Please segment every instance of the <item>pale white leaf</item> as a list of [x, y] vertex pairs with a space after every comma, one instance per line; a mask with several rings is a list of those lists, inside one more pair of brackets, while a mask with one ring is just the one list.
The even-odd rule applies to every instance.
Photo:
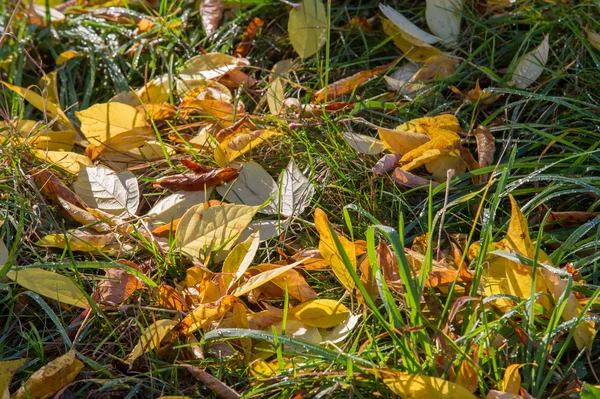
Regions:
[[349, 313], [345, 321], [331, 330], [321, 330], [322, 340], [323, 344], [329, 343], [334, 344], [344, 341], [355, 327], [361, 317], [361, 314], [356, 314]]
[[363, 154], [374, 155], [378, 154], [382, 152], [386, 149], [385, 145], [379, 140], [370, 136], [368, 136], [351, 132], [343, 132], [343, 136], [347, 143], [351, 147], [358, 152]]
[[461, 18], [461, 13], [463, 6], [463, 0], [426, 0], [426, 19], [429, 29], [437, 36], [450, 45], [456, 45], [460, 34]]
[[541, 44], [535, 49], [524, 56], [519, 62], [513, 72], [510, 83], [520, 89], [525, 89], [537, 80], [541, 75], [547, 62], [550, 48], [549, 41], [549, 35], [546, 35]]
[[134, 215], [139, 205], [140, 195], [137, 180], [133, 173], [129, 171], [116, 172], [109, 168], [101, 165], [99, 166], [83, 166], [79, 173], [77, 181], [74, 184], [74, 190], [83, 200], [87, 204], [93, 208], [97, 208], [116, 216], [127, 215]]
[[278, 196], [278, 186], [274, 179], [256, 162], [251, 161], [243, 165], [243, 166], [237, 179], [233, 182], [217, 187], [217, 192], [226, 200], [233, 203], [254, 206], [261, 205], [271, 198], [270, 202], [258, 212], [267, 214], [278, 214], [277, 203], [274, 199]]
[[413, 44], [419, 46], [430, 45], [439, 42], [441, 39], [424, 31], [418, 27], [396, 10], [389, 6], [380, 4], [379, 8], [385, 16], [397, 26], [405, 33], [415, 40], [410, 42]]
[[174, 193], [165, 197], [160, 200], [149, 210], [147, 214], [153, 224], [166, 224], [171, 222], [171, 221], [182, 217], [188, 209], [194, 206], [207, 201], [210, 197], [212, 188], [209, 188], [204, 191], [183, 191]]
[[185, 76], [184, 80], [196, 79], [200, 80], [203, 79], [208, 80], [220, 77], [233, 70], [244, 67], [249, 65], [248, 59], [243, 58], [239, 58], [220, 53], [210, 53], [206, 54], [203, 54], [193, 57], [187, 61], [179, 72], [180, 76]]
[[259, 234], [259, 240], [261, 243], [278, 236], [288, 227], [290, 223], [290, 218], [282, 220], [259, 220], [251, 222], [246, 229], [242, 232], [238, 241], [241, 242], [246, 240], [254, 231], [258, 230]]
[[280, 214], [286, 216], [295, 216], [301, 214], [310, 202], [314, 193], [314, 187], [311, 183], [302, 173], [295, 163], [294, 159], [291, 159], [288, 165], [279, 177], [280, 195]]

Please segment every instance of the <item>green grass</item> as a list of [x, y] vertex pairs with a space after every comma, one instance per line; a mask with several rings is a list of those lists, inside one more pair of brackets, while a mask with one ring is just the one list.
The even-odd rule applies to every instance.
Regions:
[[[196, 5], [182, 1], [164, 1], [156, 10], [133, 4], [112, 11], [134, 18], [152, 15], [159, 21], [149, 33], [137, 34], [135, 24], [119, 23], [74, 10], [66, 22], [47, 27], [34, 26], [17, 17], [14, 1], [0, 1], [0, 30], [7, 33], [0, 41], [0, 79], [24, 87], [37, 84], [43, 75], [57, 69], [60, 103], [73, 122], [77, 112], [163, 74], [173, 74], [186, 60], [202, 51], [232, 53], [253, 16], [266, 22], [248, 57], [258, 86], [233, 93], [261, 127], [275, 127], [284, 134], [242, 157], [259, 163], [274, 176], [293, 158], [317, 189], [309, 208], [288, 227], [281, 239], [262, 244], [252, 265], [276, 262], [300, 247], [316, 248], [320, 239], [313, 223], [313, 208], [323, 208], [333, 225], [348, 237], [367, 241], [367, 256], [375, 266], [378, 239], [395, 245], [399, 258], [418, 236], [430, 232], [429, 263], [435, 258], [440, 231], [444, 250], [449, 247], [447, 236], [466, 238], [465, 251], [472, 242], [495, 243], [505, 236], [510, 216], [509, 194], [513, 195], [530, 221], [531, 236], [560, 269], [570, 262], [585, 281], [572, 281], [552, 314], [539, 315], [531, 300], [523, 300], [505, 315], [486, 304], [478, 279], [486, 265], [485, 255], [477, 256], [468, 267], [477, 276], [470, 288], [459, 282], [449, 292], [423, 286], [424, 279], [404, 279], [405, 295], [398, 294], [381, 281], [378, 299], [359, 305], [356, 294], [349, 295], [329, 271], [306, 271], [306, 279], [322, 298], [341, 299], [354, 312], [363, 316], [340, 347], [318, 347], [267, 331], [213, 331], [195, 336], [207, 355], [202, 361], [189, 359], [190, 343], [180, 339], [139, 359], [131, 369], [122, 361], [137, 343], [141, 330], [157, 319], [173, 318], [177, 312], [160, 310], [147, 289], [138, 292], [120, 308], [95, 307], [83, 324], [78, 308], [67, 308], [18, 286], [5, 277], [0, 283], [0, 359], [29, 358], [13, 379], [11, 393], [38, 368], [74, 347], [85, 368], [70, 389], [76, 397], [159, 397], [163, 395], [217, 397], [179, 366], [184, 362], [204, 369], [246, 397], [374, 397], [394, 396], [372, 369], [389, 369], [453, 380], [463, 359], [475, 359], [480, 397], [497, 388], [508, 364], [521, 364], [522, 387], [535, 397], [560, 397], [577, 379], [598, 385], [593, 370], [600, 368], [597, 340], [590, 353], [578, 351], [573, 342], [573, 329], [580, 320], [565, 323], [559, 316], [571, 291], [591, 299], [585, 306], [595, 322], [600, 281], [598, 217], [579, 226], [542, 229], [547, 211], [598, 213], [600, 191], [600, 94], [600, 54], [585, 38], [584, 27], [600, 32], [600, 8], [592, 2], [523, 1], [505, 13], [479, 14], [471, 0], [465, 3], [460, 45], [453, 54], [462, 60], [453, 76], [432, 82], [411, 101], [387, 89], [385, 80], [379, 76], [341, 99], [355, 106], [317, 119], [270, 117], [263, 91], [274, 63], [296, 57], [286, 33], [288, 6], [270, 1], [257, 2], [230, 14], [214, 35], [205, 36]], [[495, 166], [454, 177], [446, 199], [446, 183], [432, 190], [400, 187], [388, 175], [376, 176], [370, 170], [378, 157], [358, 154], [343, 141], [344, 130], [375, 136], [377, 132], [357, 118], [388, 128], [414, 118], [452, 113], [461, 121], [463, 145], [476, 154], [475, 127], [488, 126], [496, 139]], [[63, 232], [78, 225], [58, 214], [50, 201], [42, 196], [31, 176], [32, 169], [43, 164], [30, 155], [26, 145], [8, 144], [18, 134], [8, 127], [1, 132], [7, 137], [0, 149], [0, 235], [11, 253], [1, 277], [13, 266], [37, 265], [69, 276], [90, 294], [104, 274], [98, 269], [113, 267], [114, 256], [42, 248], [33, 244], [46, 234]], [[331, 1], [329, 40], [318, 55], [304, 60], [291, 76], [285, 95], [307, 103], [313, 93], [325, 84], [403, 57], [380, 27], [377, 2]], [[239, 356], [217, 357], [213, 339], [242, 337], [276, 344], [271, 358], [286, 362], [293, 353], [297, 367], [280, 369], [267, 380], [254, 377]], [[157, 285], [181, 282], [191, 262], [175, 251], [174, 242], [165, 254], [138, 232], [126, 240], [139, 248], [125, 259], [148, 266], [147, 277]], [[521, 56], [539, 44], [546, 33], [550, 35], [551, 53], [543, 75], [528, 90], [511, 89], [503, 78]], [[143, 195], [142, 215], [161, 194], [150, 185], [155, 178], [183, 171], [176, 160], [190, 151], [181, 145], [178, 156], [135, 170]], [[14, 118], [44, 120], [44, 115], [7, 90], [0, 91], [0, 115], [5, 122]], [[447, 88], [452, 85], [465, 94], [477, 82], [502, 96], [493, 105], [471, 104]], [[423, 0], [391, 4], [420, 26], [425, 28]], [[375, 17], [371, 32], [345, 26], [353, 16]], [[57, 67], [55, 57], [67, 50], [77, 50], [82, 56]], [[479, 299], [464, 302], [451, 322], [447, 319], [460, 297], [468, 295]], [[473, 184], [472, 174], [492, 174], [490, 186]], [[155, 129], [166, 143], [170, 125], [159, 121]], [[200, 162], [216, 166], [210, 154], [192, 154]], [[180, 118], [168, 121], [179, 133], [187, 133]], [[221, 344], [238, 349], [240, 340], [230, 339]], [[68, 186], [75, 177], [59, 175]], [[405, 276], [411, 275], [407, 261], [403, 261]], [[283, 309], [284, 299], [269, 303]], [[364, 291], [358, 274], [354, 281]], [[219, 271], [218, 261], [209, 267]]]

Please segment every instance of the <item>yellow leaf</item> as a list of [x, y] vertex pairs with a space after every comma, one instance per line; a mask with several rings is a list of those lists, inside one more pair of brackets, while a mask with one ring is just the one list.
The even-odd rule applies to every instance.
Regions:
[[505, 392], [503, 392], [496, 390], [490, 390], [486, 396], [486, 399], [524, 399], [522, 396]]
[[[126, 104], [116, 102], [96, 104], [85, 110], [75, 113], [81, 122], [81, 130], [86, 138], [91, 144], [98, 145], [108, 143], [114, 144], [119, 142], [121, 151], [122, 150], [140, 147], [139, 138], [149, 139], [154, 137], [153, 131], [146, 120], [145, 116], [135, 108]], [[125, 143], [120, 141], [120, 137], [126, 138]], [[135, 140], [131, 141], [133, 137]]]
[[72, 50], [68, 50], [59, 54], [56, 60], [56, 65], [61, 65], [72, 59], [80, 56], [80, 54], [76, 51]]
[[447, 114], [431, 117], [425, 117], [414, 119], [397, 126], [396, 130], [401, 130], [430, 135], [432, 130], [438, 128], [436, 129], [448, 130], [452, 132], [461, 132], [460, 124], [457, 118], [453, 115]]
[[590, 43], [596, 50], [600, 50], [600, 34], [597, 33], [590, 30], [586, 28], [585, 30], [587, 38]]
[[182, 251], [191, 256], [197, 257], [206, 251], [212, 251], [220, 248], [226, 250], [232, 248], [240, 234], [248, 226], [260, 206], [232, 205], [218, 205], [205, 209], [204, 204], [200, 204], [189, 209], [181, 219], [177, 228], [178, 235], [178, 241]]
[[285, 273], [289, 271], [303, 262], [302, 260], [292, 264], [278, 267], [274, 269], [265, 271], [254, 276], [249, 279], [242, 285], [233, 291], [232, 295], [238, 297], [253, 290]]
[[521, 382], [521, 378], [518, 370], [526, 364], [514, 364], [507, 367], [505, 371], [504, 376], [500, 384], [503, 391], [512, 394], [518, 395], [520, 390]]
[[14, 359], [16, 360], [0, 361], [0, 398], [9, 398], [9, 387], [12, 377], [18, 369], [22, 367], [26, 362], [27, 364], [27, 359]]
[[511, 217], [506, 238], [510, 249], [516, 251], [522, 255], [530, 257], [534, 255], [534, 247], [529, 234], [527, 221], [521, 211], [516, 201], [512, 195], [508, 195], [511, 203]]
[[46, 235], [35, 244], [44, 247], [50, 247], [62, 249], [67, 249], [67, 239], [68, 241], [68, 246], [72, 251], [93, 252], [99, 251], [114, 240], [114, 235], [110, 234], [92, 234], [83, 230], [75, 230], [69, 231], [64, 235], [63, 233]]
[[10, 397], [13, 399], [24, 399], [31, 398], [42, 399], [49, 398], [74, 381], [77, 376], [84, 366], [82, 362], [76, 359], [75, 352], [72, 350], [64, 355], [53, 360], [30, 376], [23, 386]]
[[57, 117], [63, 123], [70, 127], [72, 126], [68, 118], [61, 109], [59, 104], [51, 101], [51, 94], [48, 94], [46, 98], [38, 94], [31, 89], [27, 88], [24, 88], [12, 85], [5, 82], [1, 82], [8, 88], [29, 102], [36, 108], [41, 111], [46, 113], [51, 118]]
[[61, 152], [67, 152], [72, 150], [75, 141], [76, 135], [75, 131], [70, 130], [56, 131], [43, 129], [38, 133], [28, 138], [27, 141], [37, 149]]
[[183, 334], [190, 334], [197, 330], [205, 327], [213, 321], [221, 317], [232, 308], [237, 299], [235, 296], [229, 296], [222, 297], [217, 303], [205, 304], [200, 305], [197, 307], [189, 314], [184, 319], [181, 324]]
[[88, 302], [86, 297], [81, 290], [72, 280], [65, 276], [42, 269], [33, 268], [29, 268], [6, 273], [6, 276], [28, 290], [57, 301], [83, 308], [88, 308]]
[[401, 130], [380, 128], [378, 130], [379, 137], [387, 148], [398, 153], [398, 154], [403, 155], [432, 140], [425, 134], [412, 132]]
[[258, 130], [250, 133], [241, 133], [226, 139], [222, 142], [215, 149], [214, 157], [216, 162], [219, 166], [224, 167], [242, 155], [261, 144], [269, 138], [279, 134], [279, 132], [272, 130]]
[[137, 358], [145, 353], [158, 348], [161, 342], [171, 331], [175, 326], [179, 324], [177, 321], [168, 319], [161, 319], [148, 326], [142, 334], [139, 341], [129, 355], [123, 360], [128, 363], [132, 363]]
[[288, 32], [291, 44], [301, 58], [306, 58], [315, 54], [324, 43], [327, 26], [327, 12], [321, 0], [302, 0], [302, 2], [296, 5], [290, 12], [288, 26]]
[[401, 399], [417, 398], [438, 399], [477, 399], [474, 395], [465, 388], [457, 384], [439, 378], [419, 375], [412, 375], [400, 373], [392, 373], [395, 375], [391, 378], [384, 378], [383, 381], [393, 393], [399, 395]]
[[[325, 213], [320, 208], [315, 208], [315, 225], [320, 235], [319, 249], [322, 256], [331, 266], [334, 273], [347, 290], [352, 291], [355, 285], [354, 281], [343, 260], [342, 256], [338, 250], [334, 240], [334, 237], [331, 231], [328, 219]], [[353, 243], [344, 237], [338, 236], [341, 244], [354, 270], [356, 270], [356, 264], [355, 247]]]
[[477, 390], [478, 386], [478, 376], [476, 371], [468, 360], [464, 359], [462, 362], [456, 377], [456, 383], [466, 388], [469, 392], [473, 393]]
[[308, 326], [320, 328], [330, 328], [335, 327], [345, 321], [350, 311], [342, 304], [334, 300], [324, 299], [316, 299], [311, 301], [303, 303], [294, 307], [288, 311], [288, 315], [305, 324]]
[[254, 231], [247, 240], [236, 245], [226, 258], [222, 266], [224, 284], [228, 290], [246, 271], [250, 265], [258, 249], [260, 238], [258, 231]]
[[50, 163], [64, 170], [73, 174], [78, 174], [82, 165], [91, 166], [93, 162], [86, 156], [72, 152], [54, 151], [48, 151], [35, 149], [31, 151], [36, 157], [42, 161]]
[[424, 62], [434, 56], [438, 56], [443, 54], [440, 50], [423, 42], [421, 46], [411, 43], [411, 41], [416, 41], [411, 36], [403, 32], [400, 28], [387, 18], [383, 18], [381, 19], [384, 31], [388, 35], [393, 37], [393, 42], [406, 56], [409, 60], [416, 62]]

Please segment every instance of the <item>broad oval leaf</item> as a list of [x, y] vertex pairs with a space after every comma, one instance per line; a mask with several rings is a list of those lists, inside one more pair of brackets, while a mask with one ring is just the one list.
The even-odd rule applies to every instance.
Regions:
[[116, 216], [125, 215], [135, 215], [139, 204], [140, 194], [136, 177], [129, 171], [116, 172], [107, 167], [101, 165], [94, 167], [86, 167], [80, 170], [77, 181], [74, 184], [74, 190], [89, 206], [97, 208]]
[[[109, 143], [120, 143], [119, 149], [124, 150], [138, 147], [144, 143], [133, 139], [141, 136], [142, 140], [153, 138], [154, 134], [152, 129], [146, 120], [145, 115], [132, 106], [118, 102], [96, 104], [82, 111], [75, 112], [81, 123], [81, 130], [87, 139], [91, 144], [98, 145]], [[120, 137], [127, 137], [127, 143], [120, 139]]]
[[88, 302], [86, 297], [78, 286], [72, 280], [65, 276], [42, 269], [34, 268], [30, 268], [9, 272], [5, 275], [18, 284], [27, 289], [41, 295], [60, 302], [84, 308], [88, 308]]
[[429, 28], [434, 34], [445, 42], [452, 45], [456, 45], [460, 34], [461, 14], [464, 0], [426, 0], [426, 10], [425, 14], [427, 23]]
[[227, 201], [238, 204], [242, 204], [252, 206], [259, 206], [269, 200], [267, 204], [259, 210], [260, 213], [271, 214], [278, 214], [276, 198], [278, 197], [279, 189], [277, 183], [257, 162], [251, 161], [242, 166], [238, 177], [234, 182], [217, 187], [217, 192]]
[[316, 299], [311, 301], [303, 303], [294, 307], [288, 311], [288, 315], [296, 319], [309, 326], [326, 329], [338, 326], [346, 320], [350, 313], [348, 309], [342, 304], [337, 301], [328, 299]]
[[271, 270], [260, 273], [255, 276], [250, 278], [242, 285], [235, 289], [232, 293], [232, 295], [238, 297], [247, 293], [255, 289], [292, 269], [302, 263], [301, 261], [288, 265], [284, 266]]
[[72, 350], [63, 355], [53, 360], [31, 375], [24, 384], [10, 397], [14, 399], [41, 398], [48, 398], [52, 397], [58, 392], [72, 382], [83, 368], [84, 364], [76, 358], [75, 352]]
[[280, 196], [279, 197], [280, 201], [279, 208], [280, 213], [285, 216], [296, 216], [301, 214], [309, 204], [314, 194], [314, 185], [303, 174], [297, 166], [293, 158], [292, 158], [285, 169], [280, 176], [279, 181]]
[[292, 46], [301, 58], [306, 58], [315, 54], [323, 44], [327, 27], [327, 13], [324, 5], [321, 0], [302, 0], [302, 2], [295, 6], [290, 12], [288, 26], [288, 32]]
[[349, 131], [342, 133], [345, 140], [349, 146], [358, 152], [364, 154], [371, 155], [375, 155], [380, 153], [384, 151], [386, 147], [383, 142], [373, 137], [354, 133]]
[[535, 82], [541, 75], [547, 62], [550, 48], [549, 39], [549, 35], [546, 35], [540, 45], [535, 49], [524, 56], [518, 63], [513, 72], [509, 83], [520, 89], [525, 89]]
[[240, 58], [221, 53], [210, 53], [206, 54], [202, 54], [191, 58], [185, 63], [179, 73], [187, 81], [194, 79], [209, 80], [218, 78], [233, 70], [244, 67], [249, 65], [249, 61], [244, 58]]
[[198, 257], [201, 252], [215, 250], [220, 248], [226, 250], [231, 248], [235, 243], [237, 238], [250, 222], [259, 208], [258, 206], [232, 205], [218, 205], [205, 209], [204, 203], [189, 209], [181, 219], [177, 228], [179, 236], [178, 241], [182, 251], [188, 255]]
[[283, 83], [283, 77], [285, 77], [291, 68], [293, 63], [293, 60], [283, 60], [276, 63], [273, 67], [269, 82], [269, 85], [266, 91], [266, 95], [270, 113], [273, 115], [279, 115], [283, 106], [283, 103], [285, 99]]
[[35, 149], [31, 151], [39, 160], [47, 162], [73, 174], [78, 174], [80, 171], [82, 166], [92, 166], [93, 164], [91, 160], [86, 156], [72, 152], [62, 151], [50, 151]]
[[5, 399], [10, 397], [9, 392], [9, 387], [12, 377], [16, 372], [20, 368], [27, 363], [27, 359], [13, 359], [15, 360], [0, 361], [0, 397]]
[[160, 223], [164, 224], [171, 223], [173, 220], [181, 218], [185, 213], [191, 207], [205, 202], [209, 200], [211, 193], [211, 189], [200, 191], [183, 191], [174, 193], [165, 197], [160, 200], [148, 211], [147, 216], [149, 216], [152, 223]]
[[413, 375], [394, 372], [391, 378], [386, 376], [383, 381], [393, 393], [397, 394], [403, 399], [416, 398], [439, 399], [476, 399], [476, 396], [463, 387], [452, 382], [444, 380], [440, 378], [420, 375]]
[[401, 30], [404, 38], [412, 44], [416, 46], [421, 46], [430, 45], [439, 42], [441, 39], [424, 31], [418, 27], [400, 13], [390, 6], [380, 4], [379, 8], [383, 14]]

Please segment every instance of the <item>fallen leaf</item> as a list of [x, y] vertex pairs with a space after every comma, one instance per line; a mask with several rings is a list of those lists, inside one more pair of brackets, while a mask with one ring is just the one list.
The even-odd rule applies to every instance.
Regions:
[[271, 114], [276, 116], [279, 115], [283, 107], [283, 103], [285, 99], [283, 80], [291, 69], [293, 64], [293, 60], [283, 60], [276, 63], [273, 67], [269, 80], [269, 85], [266, 90], [266, 95], [269, 108]]
[[[414, 38], [407, 34], [393, 22], [386, 18], [381, 19], [384, 31], [387, 35], [391, 36], [394, 43], [406, 56], [410, 60], [414, 62], [426, 62], [430, 57], [444, 54], [440, 50], [426, 43]], [[422, 43], [420, 45], [416, 45], [412, 42]]]
[[[223, 276], [227, 292], [244, 274], [252, 262], [258, 250], [259, 244], [259, 234], [254, 232], [244, 241], [236, 245], [228, 255], [225, 260], [222, 268]], [[224, 275], [230, 275], [226, 279]]]
[[143, 287], [140, 281], [134, 276], [122, 269], [116, 268], [106, 269], [106, 279], [99, 281], [97, 287], [96, 292], [99, 302], [105, 304], [113, 306], [117, 306], [123, 303], [132, 295], [134, 291]]
[[207, 326], [213, 321], [222, 317], [225, 313], [229, 311], [237, 300], [236, 296], [227, 295], [218, 300], [216, 303], [203, 304], [197, 307], [185, 317], [181, 323], [182, 333], [186, 335], [190, 334], [199, 329], [205, 328]]
[[9, 386], [12, 378], [16, 371], [27, 363], [27, 359], [17, 359], [13, 360], [0, 361], [0, 397], [4, 399], [6, 398], [10, 398], [9, 390]]
[[513, 85], [519, 89], [525, 89], [535, 82], [541, 75], [547, 62], [550, 48], [549, 39], [549, 35], [546, 35], [541, 43], [537, 48], [530, 52], [520, 59], [512, 73], [509, 84]]
[[350, 76], [330, 84], [326, 87], [314, 93], [311, 99], [312, 102], [319, 103], [325, 101], [332, 101], [345, 94], [353, 92], [356, 88], [365, 83], [377, 75], [384, 73], [396, 64], [396, 60], [391, 63], [379, 66], [369, 70], [362, 71]]
[[[300, 273], [293, 269], [290, 269], [270, 279], [269, 282], [278, 287], [280, 292], [279, 298], [283, 298], [286, 289], [290, 296], [304, 302], [317, 297], [317, 294], [311, 286], [307, 283], [305, 279]], [[262, 273], [280, 269], [282, 265], [262, 264], [248, 269], [248, 272], [252, 274], [257, 273]]]
[[85, 230], [70, 230], [65, 233], [53, 234], [46, 235], [36, 242], [36, 245], [44, 247], [50, 247], [62, 249], [70, 248], [72, 251], [93, 252], [99, 251], [109, 244], [114, 241], [115, 236], [112, 234], [98, 234]]
[[89, 212], [85, 209], [79, 207], [65, 200], [60, 197], [56, 197], [59, 203], [72, 219], [80, 223], [84, 226], [88, 227], [98, 232], [102, 233], [106, 233], [112, 231], [111, 226], [105, 223], [101, 222], [101, 220], [93, 214]]
[[105, 145], [116, 150], [126, 150], [141, 146], [149, 139], [154, 138], [154, 132], [146, 120], [145, 116], [135, 108], [129, 105], [117, 102], [96, 104], [84, 110], [75, 113], [81, 123], [81, 131], [90, 143], [96, 145]]
[[285, 170], [281, 173], [278, 184], [279, 193], [278, 200], [278, 208], [281, 215], [290, 217], [294, 217], [303, 213], [306, 208], [310, 203], [315, 191], [313, 184], [306, 178], [302, 172], [297, 166], [293, 158], [289, 162]]
[[360, 134], [354, 133], [350, 131], [343, 131], [342, 134], [344, 138], [348, 145], [359, 153], [370, 155], [375, 155], [380, 153], [384, 151], [386, 147], [381, 141], [373, 137]]
[[160, 285], [158, 288], [158, 306], [163, 308], [168, 309], [183, 311], [187, 311], [188, 307], [182, 297], [177, 290], [167, 285]]
[[36, 108], [46, 114], [51, 118], [57, 117], [60, 122], [71, 128], [72, 126], [68, 118], [57, 103], [51, 101], [47, 91], [42, 92], [42, 95], [38, 94], [29, 88], [25, 88], [12, 85], [3, 81], [1, 82], [6, 87], [17, 94], [30, 103]]
[[464, 359], [461, 363], [460, 367], [455, 380], [456, 384], [460, 385], [468, 390], [469, 392], [474, 393], [478, 388], [478, 376], [476, 371], [468, 360]]
[[228, 202], [253, 206], [259, 206], [265, 204], [258, 212], [268, 214], [278, 214], [277, 199], [279, 196], [279, 187], [273, 178], [257, 162], [251, 161], [242, 166], [240, 172], [236, 172], [240, 174], [234, 182], [217, 187], [217, 192]]
[[[284, 333], [281, 322], [274, 326], [278, 335], [282, 335], [309, 342], [314, 344], [318, 344], [322, 341], [322, 337], [318, 328], [306, 325], [305, 323], [292, 319], [287, 319]], [[293, 347], [286, 347], [283, 348], [288, 352], [301, 352], [303, 351]]]
[[243, 133], [232, 136], [224, 140], [215, 149], [214, 157], [216, 162], [219, 166], [224, 167], [242, 155], [258, 146], [271, 137], [280, 134], [280, 133], [274, 130], [258, 130], [250, 133]]
[[493, 163], [495, 151], [496, 150], [495, 141], [493, 136], [487, 127], [479, 125], [476, 130], [475, 135], [477, 143], [478, 163], [483, 168], [492, 165]]
[[234, 168], [222, 168], [218, 169], [214, 169], [208, 172], [199, 174], [183, 174], [167, 176], [158, 179], [153, 182], [153, 185], [175, 191], [181, 190], [184, 191], [204, 191], [215, 186], [231, 181], [238, 178], [240, 172]]
[[259, 30], [264, 26], [264, 22], [258, 17], [254, 17], [244, 33], [241, 42], [234, 51], [234, 56], [245, 57], [249, 53], [252, 46], [254, 40]]
[[204, 370], [190, 365], [184, 364], [183, 367], [187, 369], [193, 377], [200, 381], [204, 385], [211, 389], [219, 398], [224, 399], [238, 399], [242, 397], [241, 395], [221, 381], [215, 377]]
[[[452, 76], [456, 70], [456, 67], [458, 63], [457, 59], [450, 58], [445, 55], [437, 55], [429, 58], [424, 64], [409, 80], [409, 82], [424, 82], [446, 78]], [[414, 91], [409, 88], [408, 90]]]
[[288, 310], [288, 316], [293, 318], [311, 327], [326, 328], [324, 329], [335, 327], [344, 322], [350, 313], [348, 309], [342, 304], [337, 301], [328, 299], [316, 299], [311, 301], [305, 302]]
[[178, 321], [167, 319], [160, 319], [148, 326], [142, 333], [138, 342], [130, 354], [128, 354], [124, 360], [125, 363], [131, 364], [139, 357], [145, 353], [159, 348], [161, 342], [170, 334], [174, 327], [178, 325]]
[[585, 32], [586, 32], [586, 36], [589, 42], [595, 49], [600, 51], [600, 34], [590, 30], [586, 27]]
[[440, 41], [441, 39], [424, 31], [418, 27], [400, 13], [391, 7], [386, 5], [380, 4], [379, 9], [394, 25], [400, 29], [403, 37], [412, 44], [416, 46], [421, 46], [434, 44]]
[[299, 261], [292, 264], [283, 266], [277, 265], [279, 267], [271, 268], [267, 268], [267, 270], [256, 275], [250, 278], [243, 284], [237, 287], [232, 293], [232, 296], [239, 297], [282, 275], [300, 264], [303, 261]]
[[221, 0], [201, 0], [199, 9], [202, 20], [202, 22], [206, 35], [208, 36], [212, 35], [219, 27], [223, 18], [224, 7]]
[[495, 390], [489, 390], [486, 399], [523, 399], [523, 397], [519, 395], [499, 391]]
[[136, 177], [129, 171], [116, 172], [107, 167], [101, 166], [87, 166], [79, 171], [78, 177], [73, 186], [76, 193], [90, 206], [104, 211], [116, 216], [127, 215], [135, 215], [139, 206], [140, 198], [140, 193]]
[[348, 313], [346, 320], [332, 329], [333, 330], [320, 330], [322, 338], [321, 344], [337, 344], [344, 341], [348, 337], [352, 331], [358, 324], [359, 319], [361, 318], [361, 314], [356, 314]]
[[[417, 398], [440, 399], [477, 399], [474, 395], [465, 388], [457, 384], [439, 378], [420, 375], [413, 375], [395, 372], [386, 372], [383, 381], [394, 394], [399, 395], [401, 399]], [[393, 377], [388, 377], [389, 373]]]
[[189, 84], [192, 79], [205, 80], [209, 80], [218, 78], [233, 70], [245, 67], [249, 65], [249, 61], [243, 58], [234, 57], [220, 53], [209, 53], [196, 56], [186, 61], [179, 73], [180, 77], [186, 80], [186, 84]]
[[426, 6], [425, 15], [428, 27], [434, 34], [448, 44], [453, 46], [457, 45], [460, 33], [460, 28], [462, 16], [463, 0], [426, 0]]
[[[315, 215], [315, 224], [320, 236], [319, 249], [323, 257], [331, 266], [333, 272], [347, 290], [352, 291], [355, 285], [355, 283], [343, 260], [342, 256], [338, 250], [332, 233], [328, 219], [326, 215], [320, 208], [316, 208], [314, 213]], [[350, 262], [351, 266], [356, 270], [356, 260], [354, 244], [344, 237], [337, 236]]]
[[50, 151], [33, 149], [32, 152], [35, 157], [42, 161], [47, 162], [73, 174], [78, 174], [80, 171], [82, 166], [89, 166], [93, 165], [92, 161], [86, 156], [72, 152], [60, 151]]
[[77, 359], [73, 350], [72, 350], [63, 355], [53, 360], [37, 371], [28, 378], [24, 385], [19, 388], [11, 397], [13, 399], [18, 399], [37, 398], [42, 399], [49, 398], [74, 381], [85, 365]]
[[191, 256], [197, 257], [202, 253], [219, 249], [228, 250], [235, 244], [237, 238], [248, 225], [259, 208], [258, 206], [233, 205], [221, 205], [215, 206], [205, 209], [204, 203], [189, 209], [184, 215], [178, 226], [178, 242], [183, 252]]
[[52, 172], [46, 169], [35, 168], [31, 170], [32, 176], [41, 188], [42, 192], [48, 196], [55, 204], [60, 205], [59, 197], [68, 202], [80, 208], [86, 208], [87, 206], [84, 201], [80, 198], [72, 191]]
[[520, 390], [521, 384], [521, 378], [518, 370], [526, 364], [514, 364], [508, 366], [505, 371], [504, 376], [500, 384], [503, 391], [511, 394], [518, 395]]
[[193, 191], [186, 191], [176, 192], [167, 196], [156, 202], [152, 208], [148, 211], [147, 215], [153, 224], [166, 224], [182, 217], [188, 209], [195, 205], [205, 203], [210, 197], [212, 191], [208, 188], [207, 190]]
[[397, 152], [391, 154], [387, 154], [380, 158], [374, 166], [373, 165], [372, 171], [377, 174], [384, 174], [394, 169], [401, 157]]
[[429, 187], [430, 185], [434, 188], [440, 185], [439, 183], [428, 179], [423, 178], [419, 176], [415, 175], [400, 168], [396, 168], [392, 175], [392, 179], [397, 183], [411, 188], [424, 187]]
[[145, 18], [142, 18], [137, 24], [138, 32], [140, 33], [144, 33], [149, 31], [156, 26], [156, 24], [150, 20]]
[[56, 65], [61, 65], [69, 61], [70, 60], [81, 56], [81, 54], [74, 50], [68, 50], [59, 54], [56, 60]]
[[32, 268], [28, 268], [6, 273], [6, 276], [23, 287], [31, 291], [54, 300], [67, 304], [84, 308], [88, 308], [88, 300], [79, 287], [68, 277], [42, 269]]
[[291, 44], [298, 55], [302, 58], [306, 58], [314, 55], [325, 42], [325, 35], [328, 25], [327, 13], [324, 5], [321, 0], [303, 0], [300, 3], [295, 5], [289, 13], [288, 32]]

